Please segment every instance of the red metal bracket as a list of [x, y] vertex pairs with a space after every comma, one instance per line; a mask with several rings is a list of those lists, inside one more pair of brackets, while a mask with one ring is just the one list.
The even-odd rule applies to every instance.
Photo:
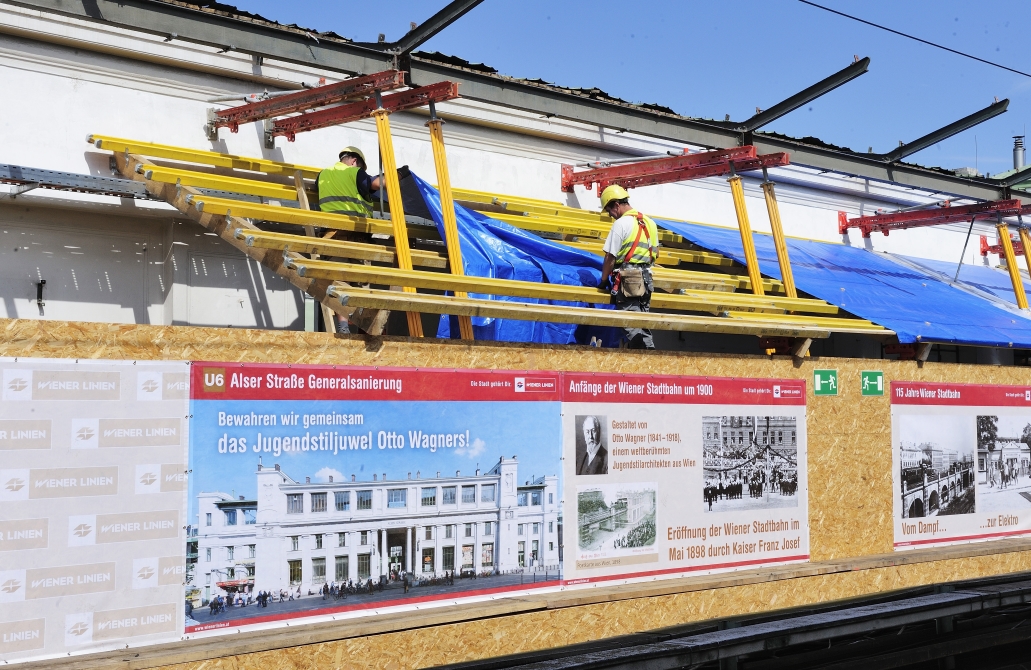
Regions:
[[564, 192], [572, 192], [575, 185], [596, 186], [599, 192], [611, 184], [618, 184], [626, 188], [630, 188], [676, 182], [754, 170], [766, 167], [777, 167], [789, 164], [788, 155], [784, 153], [757, 155], [755, 146], [744, 146], [679, 156], [641, 161], [636, 163], [574, 172], [571, 165], [562, 165], [561, 187]]
[[847, 234], [849, 223], [846, 212], [838, 211], [838, 224], [839, 234], [843, 235]]
[[369, 96], [378, 91], [393, 90], [404, 86], [404, 73], [395, 69], [369, 75], [352, 78], [341, 82], [317, 87], [285, 95], [216, 112], [211, 124], [214, 128], [227, 127], [234, 133], [238, 132], [239, 125], [294, 113]]
[[872, 232], [880, 232], [887, 236], [891, 230], [897, 230], [938, 225], [962, 221], [994, 219], [1000, 216], [1010, 216], [1025, 213], [1018, 200], [1001, 200], [997, 201], [955, 207], [949, 206], [895, 213], [877, 214], [843, 221], [843, 213], [839, 213], [839, 232], [844, 235], [848, 228], [859, 228], [864, 238], [868, 238]]
[[[983, 257], [989, 254], [995, 254], [1000, 256], [1004, 256], [1005, 252], [1000, 242], [994, 245], [989, 244], [987, 236], [980, 235], [980, 253]], [[1024, 255], [1024, 250], [1022, 242], [1017, 238], [1011, 237], [1011, 243], [1015, 256], [1019, 256]]]
[[[693, 180], [707, 177], [722, 176], [737, 172], [745, 172], [768, 168], [786, 166], [790, 164], [788, 153], [776, 153], [757, 156], [752, 159], [736, 160], [673, 171], [663, 174], [647, 175], [618, 181], [626, 188], [632, 188], [644, 186]], [[598, 188], [603, 188], [609, 184], [602, 182]]]
[[[374, 98], [362, 101], [344, 104], [326, 109], [276, 120], [269, 134], [273, 136], [285, 136], [291, 142], [295, 140], [296, 133], [352, 122], [368, 117], [379, 108]], [[382, 96], [382, 108], [391, 113], [399, 112], [424, 106], [432, 102], [441, 102], [458, 98], [458, 83], [445, 81], [388, 95]]]

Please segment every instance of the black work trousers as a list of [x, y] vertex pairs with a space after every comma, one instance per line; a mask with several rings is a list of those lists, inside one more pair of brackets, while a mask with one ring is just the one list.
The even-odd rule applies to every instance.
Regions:
[[[628, 349], [655, 349], [653, 337], [650, 329], [636, 328], [624, 328], [624, 335]], [[639, 297], [628, 297], [618, 294], [613, 299], [616, 309], [627, 311], [648, 313], [650, 309], [651, 291], [644, 295]]]

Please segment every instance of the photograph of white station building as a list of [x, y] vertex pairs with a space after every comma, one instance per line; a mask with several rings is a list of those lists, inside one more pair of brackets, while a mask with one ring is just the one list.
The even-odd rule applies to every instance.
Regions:
[[220, 492], [200, 492], [197, 496], [197, 561], [192, 578], [204, 601], [228, 591], [316, 592], [326, 584], [397, 578], [403, 571], [415, 578], [491, 573], [504, 574], [525, 571], [549, 571], [554, 575], [560, 568], [560, 505], [557, 476], [541, 476], [519, 484], [518, 459], [503, 458], [485, 474], [477, 470], [473, 475], [408, 473], [404, 479], [388, 479], [385, 472], [360, 481], [352, 474], [349, 481], [311, 481], [311, 476], [297, 482], [277, 465], [270, 467], [258, 464], [256, 501]]

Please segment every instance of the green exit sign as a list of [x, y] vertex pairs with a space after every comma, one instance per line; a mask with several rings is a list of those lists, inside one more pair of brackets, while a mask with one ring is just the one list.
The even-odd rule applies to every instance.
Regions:
[[883, 372], [879, 371], [861, 371], [862, 396], [884, 396], [884, 385]]
[[817, 396], [834, 396], [838, 395], [838, 374], [836, 369], [827, 369], [823, 370], [814, 370], [814, 394]]

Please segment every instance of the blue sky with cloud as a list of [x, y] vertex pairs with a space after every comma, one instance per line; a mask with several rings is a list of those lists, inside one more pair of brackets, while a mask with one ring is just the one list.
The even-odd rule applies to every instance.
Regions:
[[[545, 474], [560, 474], [561, 436], [560, 403], [548, 402], [308, 401], [236, 401], [198, 400], [192, 401], [190, 522], [195, 522], [197, 492], [218, 491], [253, 499], [256, 494], [255, 473], [260, 455], [264, 466], [279, 463], [286, 474], [296, 480], [327, 481], [330, 474], [338, 481], [356, 475], [359, 481], [371, 481], [373, 473], [391, 480], [407, 479], [408, 472], [427, 478], [459, 471], [470, 476], [478, 466], [483, 472], [494, 466], [502, 456], [519, 458], [519, 482]], [[302, 437], [307, 433], [313, 435], [328, 431], [351, 436], [372, 435], [372, 448], [367, 450], [282, 452], [277, 458], [272, 452], [254, 453], [257, 437]], [[432, 434], [465, 434], [468, 430], [469, 444], [463, 448], [414, 449], [409, 446], [411, 430]], [[363, 425], [319, 426], [304, 429], [303, 415], [333, 413], [363, 415]], [[259, 427], [219, 426], [219, 412], [235, 415], [275, 414], [277, 425]], [[247, 445], [246, 453], [219, 453], [219, 440], [245, 438]], [[378, 448], [377, 444], [380, 431], [404, 436], [404, 448]], [[302, 416], [296, 426], [283, 426], [282, 417], [293, 412]]]

